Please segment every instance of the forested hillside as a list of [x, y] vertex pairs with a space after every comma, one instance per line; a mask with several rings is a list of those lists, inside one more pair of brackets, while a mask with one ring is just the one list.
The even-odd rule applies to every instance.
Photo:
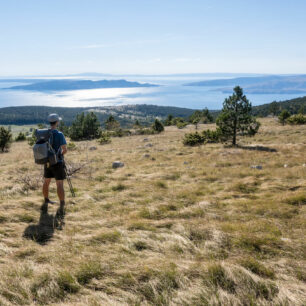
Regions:
[[306, 113], [306, 96], [298, 98], [284, 101], [276, 102], [269, 103], [257, 106], [252, 107], [253, 115], [261, 117], [265, 117], [272, 114], [278, 115], [281, 111], [286, 109], [287, 110], [292, 114], [296, 114], [299, 112]]
[[125, 106], [103, 107], [88, 107], [84, 108], [80, 107], [71, 108], [65, 107], [28, 106], [12, 107], [0, 108], [0, 124], [18, 124], [22, 125], [27, 124], [32, 124], [43, 123], [50, 113], [56, 113], [60, 114], [66, 124], [71, 124], [77, 114], [84, 112], [94, 111], [97, 115], [100, 121], [103, 122], [108, 118], [110, 114], [114, 115], [123, 127], [133, 123], [137, 119], [143, 123], [147, 122], [150, 123], [156, 117], [166, 118], [167, 114], [172, 114], [173, 116], [187, 118], [195, 111], [191, 109], [173, 107], [169, 107], [150, 105], [123, 105]]
[[[137, 119], [143, 124], [152, 122], [157, 117], [164, 119], [170, 114], [175, 117], [180, 117], [187, 119], [196, 110], [184, 108], [163, 106], [151, 105], [123, 105], [121, 106], [91, 107], [75, 107], [71, 108], [67, 107], [26, 106], [0, 108], [0, 124], [16, 124], [18, 125], [43, 123], [48, 114], [56, 112], [60, 114], [67, 125], [71, 124], [77, 114], [92, 111], [96, 113], [100, 121], [103, 122], [108, 118], [110, 114], [114, 115], [123, 127], [131, 125]], [[278, 115], [282, 110], [287, 109], [290, 113], [295, 114], [299, 112], [306, 113], [306, 96], [300, 98], [279, 102], [275, 102], [253, 107], [253, 113], [255, 116], [264, 117], [271, 115], [271, 114]], [[211, 111], [213, 117], [216, 118], [220, 111]]]

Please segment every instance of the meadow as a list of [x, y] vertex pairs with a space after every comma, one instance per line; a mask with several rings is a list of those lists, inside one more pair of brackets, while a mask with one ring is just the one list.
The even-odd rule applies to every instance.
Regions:
[[[31, 148], [26, 142], [13, 143], [9, 153], [0, 154], [0, 305], [230, 305], [305, 305], [306, 298], [305, 243], [306, 215], [306, 126], [282, 126], [273, 118], [260, 119], [262, 124], [258, 134], [252, 138], [239, 139], [239, 147], [227, 147], [222, 144], [210, 144], [194, 147], [185, 147], [182, 142], [183, 134], [195, 130], [194, 125], [182, 129], [168, 127], [159, 135], [113, 138], [110, 144], [100, 145], [95, 141], [74, 142], [66, 159], [72, 169], [81, 168], [71, 177], [77, 197], [72, 198], [66, 183], [67, 207], [66, 223], [61, 231], [54, 228], [54, 217], [58, 204], [50, 205], [48, 213], [40, 213], [41, 199], [42, 168], [34, 163]], [[124, 162], [124, 168], [112, 169], [112, 163], [117, 160]], [[57, 200], [55, 185], [53, 181], [50, 196], [51, 200]], [[213, 125], [200, 125], [199, 130], [213, 128]]]

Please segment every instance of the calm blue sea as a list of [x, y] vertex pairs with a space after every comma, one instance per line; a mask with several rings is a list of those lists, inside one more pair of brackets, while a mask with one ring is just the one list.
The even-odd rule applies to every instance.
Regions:
[[[137, 88], [109, 89], [99, 89], [56, 92], [39, 92], [21, 91], [5, 90], [1, 89], [25, 83], [0, 83], [0, 107], [28, 105], [60, 106], [69, 107], [107, 106], [133, 104], [151, 104], [165, 106], [173, 106], [197, 109], [201, 109], [206, 107], [210, 109], [220, 109], [224, 100], [228, 95], [208, 87], [194, 87], [182, 86], [182, 84], [210, 79], [213, 78], [192, 76], [175, 77], [143, 77], [120, 76], [120, 79], [125, 79], [130, 81], [146, 82], [163, 85], [159, 87]], [[286, 94], [249, 94], [248, 97], [253, 105], [258, 105], [271, 102], [275, 100], [279, 101], [297, 97], [300, 95]], [[115, 79], [115, 77], [95, 78], [85, 77], [81, 79], [90, 79], [94, 80], [103, 79]], [[218, 76], [218, 78], [225, 78], [225, 76]]]

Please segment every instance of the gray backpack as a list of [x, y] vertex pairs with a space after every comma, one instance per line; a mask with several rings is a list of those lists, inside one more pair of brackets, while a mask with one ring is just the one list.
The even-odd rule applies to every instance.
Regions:
[[53, 148], [52, 146], [53, 138], [53, 134], [51, 129], [37, 129], [35, 132], [35, 136], [37, 140], [34, 146], [33, 145], [33, 150], [35, 162], [37, 164], [45, 164], [54, 165], [58, 162], [57, 158], [57, 154]]

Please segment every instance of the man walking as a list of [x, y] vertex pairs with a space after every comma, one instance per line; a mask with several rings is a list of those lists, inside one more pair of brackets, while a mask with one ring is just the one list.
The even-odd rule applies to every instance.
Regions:
[[65, 168], [63, 156], [67, 153], [67, 144], [63, 133], [58, 131], [57, 129], [59, 122], [61, 119], [58, 114], [49, 114], [48, 119], [52, 133], [51, 140], [51, 144], [53, 149], [57, 154], [57, 158], [58, 162], [54, 165], [50, 166], [48, 163], [44, 167], [44, 177], [43, 190], [44, 202], [42, 206], [42, 211], [47, 211], [49, 203], [53, 204], [55, 203], [49, 200], [49, 186], [52, 178], [55, 178], [57, 187], [57, 191], [58, 197], [60, 201], [60, 206], [56, 214], [57, 217], [63, 220], [65, 215], [65, 202], [64, 181], [66, 178]]

